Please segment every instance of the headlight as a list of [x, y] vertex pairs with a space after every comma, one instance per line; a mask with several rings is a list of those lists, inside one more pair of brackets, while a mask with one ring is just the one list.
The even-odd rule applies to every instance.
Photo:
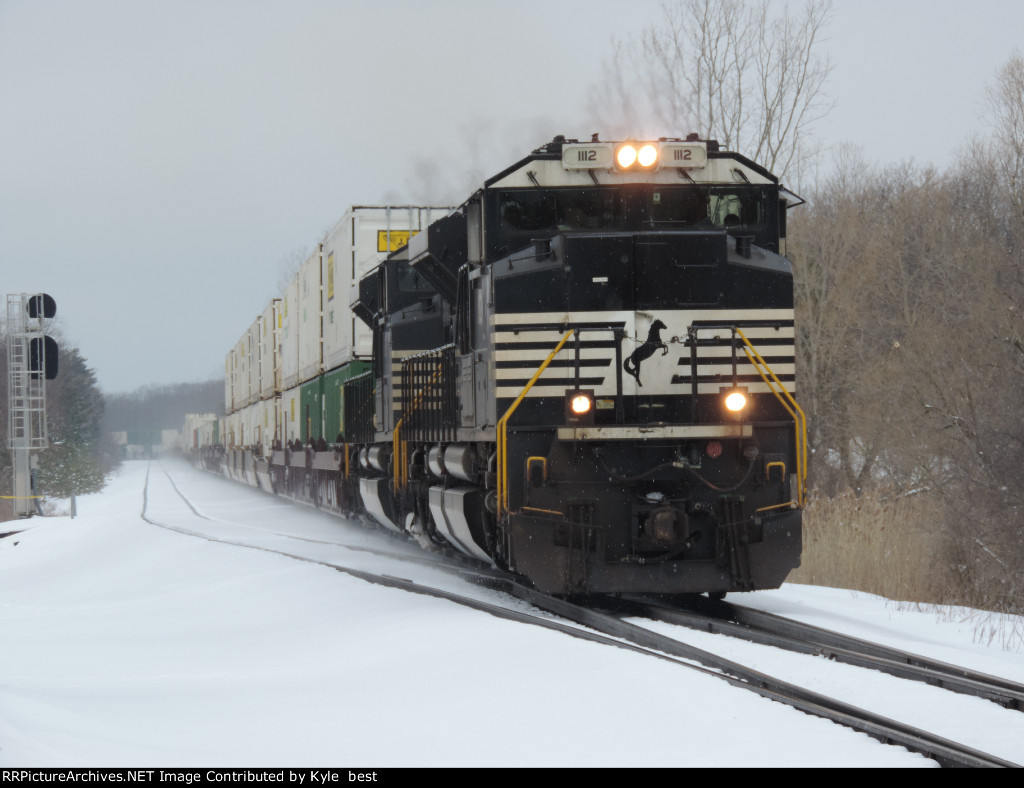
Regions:
[[637, 159], [637, 150], [633, 145], [627, 144], [620, 147], [616, 153], [616, 161], [620, 169], [627, 169], [633, 166]]
[[652, 144], [646, 144], [642, 146], [637, 154], [637, 161], [641, 167], [648, 168], [654, 165], [658, 158], [658, 150], [656, 146]]
[[636, 143], [626, 142], [616, 146], [614, 157], [615, 166], [619, 171], [627, 170], [652, 169], [658, 164], [660, 156], [660, 149], [657, 143]]

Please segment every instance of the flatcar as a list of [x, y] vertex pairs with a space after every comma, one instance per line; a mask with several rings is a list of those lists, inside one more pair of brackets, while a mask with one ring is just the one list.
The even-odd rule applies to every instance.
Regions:
[[225, 419], [202, 418], [187, 428], [195, 461], [254, 486], [416, 539], [427, 549], [450, 550], [517, 574], [544, 592], [565, 595], [628, 593], [710, 594], [778, 587], [799, 562], [807, 464], [805, 419], [796, 401], [792, 266], [785, 256], [786, 212], [800, 201], [762, 166], [697, 136], [606, 143], [595, 134], [589, 142], [558, 137], [495, 175], [457, 208], [353, 208], [320, 244], [280, 300], [272, 301], [227, 357]]

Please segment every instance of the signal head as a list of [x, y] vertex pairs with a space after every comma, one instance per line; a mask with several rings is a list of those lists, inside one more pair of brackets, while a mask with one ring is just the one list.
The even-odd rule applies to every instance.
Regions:
[[27, 312], [29, 317], [35, 319], [41, 317], [46, 319], [50, 319], [54, 317], [56, 312], [56, 307], [55, 300], [49, 295], [45, 293], [31, 294], [28, 299]]

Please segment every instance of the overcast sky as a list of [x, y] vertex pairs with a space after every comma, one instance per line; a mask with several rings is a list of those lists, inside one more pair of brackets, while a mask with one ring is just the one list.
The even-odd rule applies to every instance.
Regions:
[[[467, 172], [491, 175], [557, 133], [583, 137], [597, 130], [587, 119], [586, 96], [615, 35], [628, 35], [659, 18], [659, 3], [598, 0], [520, 0], [514, 4], [461, 0], [343, 2], [339, 0], [0, 0], [0, 289], [4, 293], [46, 291], [56, 298], [62, 331], [83, 353], [105, 392], [125, 392], [144, 386], [220, 377], [225, 354], [275, 293], [281, 264], [297, 249], [311, 247], [350, 205], [420, 199], [426, 171], [449, 188], [464, 186]], [[1024, 3], [1005, 1], [836, 0], [826, 48], [836, 67], [828, 87], [837, 107], [815, 131], [826, 143], [855, 142], [872, 161], [951, 164], [966, 136], [982, 128], [979, 118], [983, 88], [1017, 45], [1024, 47]], [[663, 129], [661, 135], [683, 135], [689, 129]]]

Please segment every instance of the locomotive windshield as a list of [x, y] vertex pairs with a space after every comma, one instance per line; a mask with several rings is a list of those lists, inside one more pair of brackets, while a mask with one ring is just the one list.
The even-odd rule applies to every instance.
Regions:
[[502, 232], [510, 238], [522, 232], [551, 232], [567, 230], [596, 229], [625, 229], [627, 225], [627, 203], [622, 189], [563, 189], [559, 190], [523, 190], [504, 192], [501, 199]]
[[399, 292], [417, 294], [431, 294], [435, 292], [432, 286], [407, 261], [399, 260], [395, 269], [396, 283]]
[[633, 185], [595, 188], [511, 189], [497, 193], [497, 221], [490, 221], [488, 247], [492, 259], [527, 246], [533, 240], [568, 231], [603, 231], [709, 229], [743, 230], [756, 236], [756, 243], [772, 249], [778, 232], [771, 232], [769, 188], [759, 186]]

